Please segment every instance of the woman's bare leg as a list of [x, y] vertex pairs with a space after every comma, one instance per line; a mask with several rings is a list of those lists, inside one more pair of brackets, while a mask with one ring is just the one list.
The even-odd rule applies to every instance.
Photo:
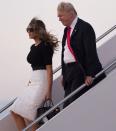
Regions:
[[[39, 128], [39, 124], [34, 124], [30, 129], [29, 131], [35, 131]], [[25, 120], [26, 124], [28, 125], [33, 121], [30, 121], [26, 119]]]
[[24, 118], [17, 114], [12, 111], [11, 113], [13, 117], [15, 122], [18, 129], [18, 131], [22, 131], [22, 129], [26, 127], [25, 121]]

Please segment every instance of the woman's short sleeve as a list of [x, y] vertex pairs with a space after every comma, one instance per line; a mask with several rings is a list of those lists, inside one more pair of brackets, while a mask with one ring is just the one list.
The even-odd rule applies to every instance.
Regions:
[[51, 45], [46, 44], [45, 47], [43, 54], [44, 52], [43, 57], [44, 55], [44, 61], [45, 65], [51, 65], [52, 63], [53, 50], [51, 46]]

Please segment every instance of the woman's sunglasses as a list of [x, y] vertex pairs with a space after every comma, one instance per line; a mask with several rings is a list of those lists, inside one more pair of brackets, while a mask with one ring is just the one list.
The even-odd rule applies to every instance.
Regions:
[[26, 31], [29, 32], [34, 32], [34, 29], [32, 28], [27, 28]]

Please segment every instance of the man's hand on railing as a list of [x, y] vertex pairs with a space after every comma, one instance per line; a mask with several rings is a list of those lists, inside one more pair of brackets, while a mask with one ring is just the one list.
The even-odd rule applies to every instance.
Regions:
[[89, 76], [86, 76], [85, 80], [85, 84], [88, 86], [90, 86], [93, 82], [93, 77]]

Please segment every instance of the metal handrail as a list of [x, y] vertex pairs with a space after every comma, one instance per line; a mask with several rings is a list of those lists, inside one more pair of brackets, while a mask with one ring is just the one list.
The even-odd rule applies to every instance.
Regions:
[[12, 105], [17, 98], [16, 98], [10, 102], [0, 110], [0, 114], [1, 113], [5, 110]]
[[[116, 29], [116, 25], [115, 25], [112, 27], [104, 33], [99, 37], [96, 39], [96, 42], [100, 41], [102, 39], [111, 32], [115, 29]], [[1, 109], [0, 108], [0, 113], [1, 113], [13, 104], [16, 99], [16, 98], [10, 102]], [[60, 70], [61, 69], [61, 65], [57, 67], [53, 72], [53, 74], [54, 74]]]
[[[29, 129], [30, 128], [39, 121], [43, 118], [45, 117], [51, 112], [55, 109], [66, 101], [71, 97], [75, 95], [75, 94], [80, 92], [81, 90], [85, 88], [86, 85], [84, 84], [82, 85], [74, 91], [71, 93], [57, 104], [50, 109], [38, 118], [30, 124], [25, 128], [21, 131], [25, 131]], [[115, 65], [116, 67], [116, 58], [111, 64], [97, 74], [93, 79], [93, 81], [106, 71], [110, 68]]]
[[113, 26], [113, 27], [108, 30], [100, 36], [97, 38], [96, 42], [100, 41], [100, 40], [110, 33], [115, 29], [116, 29], [116, 25]]

